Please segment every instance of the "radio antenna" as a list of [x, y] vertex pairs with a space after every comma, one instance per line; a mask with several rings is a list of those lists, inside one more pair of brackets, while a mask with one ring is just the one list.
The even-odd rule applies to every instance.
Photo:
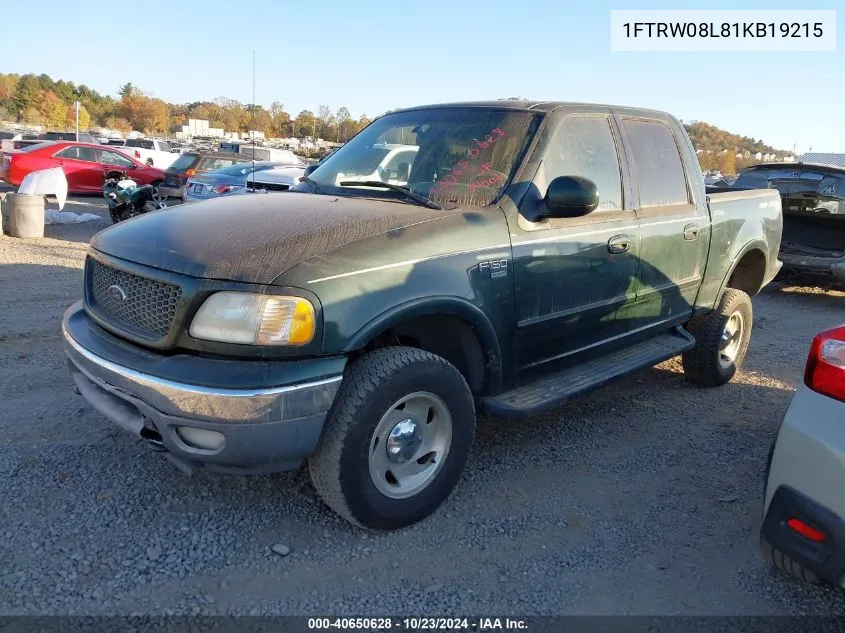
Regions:
[[256, 75], [255, 50], [252, 51], [253, 61], [252, 67], [253, 65], [252, 105], [252, 115], [251, 132], [250, 134], [252, 138], [252, 170], [253, 190], [255, 191], [256, 187], [255, 183], [256, 179], [255, 174], [255, 135], [256, 133], [255, 126], [256, 90]]

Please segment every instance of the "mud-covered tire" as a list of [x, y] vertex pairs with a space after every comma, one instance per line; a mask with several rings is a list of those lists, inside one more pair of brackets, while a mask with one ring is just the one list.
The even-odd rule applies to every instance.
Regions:
[[[462, 374], [443, 358], [419, 349], [404, 347], [390, 347], [371, 352], [354, 361], [347, 369], [330, 412], [314, 455], [307, 460], [312, 484], [324, 502], [341, 516], [357, 526], [373, 530], [388, 530], [402, 528], [422, 520], [435, 511], [450, 494], [459, 480], [470, 452], [475, 426], [475, 413], [473, 396]], [[433, 394], [444, 404], [451, 419], [451, 434], [445, 457], [430, 482], [416, 493], [405, 498], [392, 498], [382, 493], [376, 485], [370, 470], [374, 437], [377, 427], [396, 402], [407, 396], [422, 392]]]
[[821, 580], [811, 571], [807, 569], [764, 540], [761, 540], [760, 544], [763, 555], [765, 559], [778, 569], [798, 579], [811, 584], [821, 584]]
[[[744, 291], [728, 288], [722, 296], [715, 310], [707, 314], [693, 319], [687, 323], [686, 328], [696, 339], [696, 345], [682, 355], [684, 373], [689, 380], [702, 386], [711, 387], [720, 386], [730, 382], [743, 362], [747, 352], [752, 328], [753, 314], [751, 299]], [[740, 338], [732, 359], [728, 361], [723, 349], [726, 330], [737, 318], [741, 324]]]

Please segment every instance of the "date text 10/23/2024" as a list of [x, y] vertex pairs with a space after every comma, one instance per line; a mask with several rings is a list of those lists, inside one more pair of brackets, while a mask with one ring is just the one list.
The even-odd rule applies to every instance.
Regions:
[[424, 631], [463, 631], [528, 630], [528, 624], [524, 619], [491, 617], [487, 618], [445, 617], [386, 617], [354, 618], [308, 618], [307, 625], [308, 630], [331, 630]]

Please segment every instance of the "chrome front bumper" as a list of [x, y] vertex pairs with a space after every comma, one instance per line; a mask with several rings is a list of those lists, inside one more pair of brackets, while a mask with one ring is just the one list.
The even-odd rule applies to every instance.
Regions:
[[[77, 304], [67, 311], [62, 324], [62, 333], [72, 378], [80, 394], [100, 413], [122, 428], [148, 440], [156, 448], [164, 450], [182, 466], [206, 465], [216, 469], [243, 472], [262, 472], [294, 468], [316, 448], [324, 421], [342, 380], [341, 374], [303, 380], [301, 373], [291, 379], [293, 384], [247, 388], [210, 387], [179, 381], [137, 370], [108, 358], [108, 344], [94, 351], [81, 343], [74, 334], [90, 343], [113, 338], [92, 323]], [[149, 363], [151, 353], [115, 340], [116, 349], [129, 350]], [[238, 361], [218, 361], [232, 365], [232, 376], [237, 375]], [[200, 382], [202, 367], [198, 358], [196, 378]], [[88, 336], [96, 327], [98, 336]], [[197, 435], [207, 438], [197, 443]]]

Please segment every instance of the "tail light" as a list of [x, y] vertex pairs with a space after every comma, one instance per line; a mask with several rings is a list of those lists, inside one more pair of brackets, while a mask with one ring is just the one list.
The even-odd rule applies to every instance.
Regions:
[[184, 174], [184, 178], [186, 179], [196, 175], [197, 171], [196, 169], [187, 169]]
[[821, 333], [814, 338], [806, 364], [804, 380], [806, 386], [820, 394], [845, 402], [845, 326], [841, 326]]
[[243, 188], [242, 186], [232, 185], [218, 185], [213, 188], [214, 193], [222, 194], [234, 192], [239, 190]]

